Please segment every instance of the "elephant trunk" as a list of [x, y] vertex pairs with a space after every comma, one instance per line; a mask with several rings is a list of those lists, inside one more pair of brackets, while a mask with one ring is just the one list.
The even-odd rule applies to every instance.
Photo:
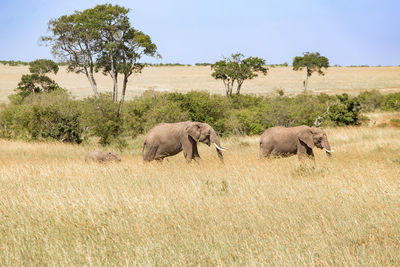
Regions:
[[332, 152], [333, 152], [333, 149], [332, 151], [329, 143], [327, 140], [323, 140], [322, 142], [322, 146], [328, 156], [330, 157]]
[[211, 135], [210, 136], [210, 141], [213, 143], [216, 148], [217, 153], [219, 158], [222, 160], [223, 160], [222, 150], [223, 151], [227, 149], [225, 148], [223, 148], [220, 144], [219, 138], [218, 137], [215, 132], [216, 131], [212, 131]]

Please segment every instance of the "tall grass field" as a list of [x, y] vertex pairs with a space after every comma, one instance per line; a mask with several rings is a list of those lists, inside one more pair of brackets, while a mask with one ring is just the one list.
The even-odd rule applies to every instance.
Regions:
[[400, 266], [400, 133], [398, 128], [351, 127], [326, 129], [329, 141], [335, 152], [331, 159], [320, 150], [315, 150], [315, 161], [307, 160], [299, 161], [296, 156], [281, 159], [263, 160], [258, 158], [258, 136], [222, 138], [222, 144], [230, 149], [225, 152], [225, 164], [219, 162], [215, 149], [200, 143], [199, 150], [202, 160], [187, 165], [182, 154], [167, 159], [160, 163], [144, 163], [141, 157], [141, 137], [137, 138], [122, 154], [122, 163], [86, 164], [83, 158], [93, 145], [71, 145], [56, 143], [34, 143], [0, 140], [0, 266], [74, 266], [153, 265], [157, 266], [188, 265], [219, 266], [223, 265], [318, 266]]

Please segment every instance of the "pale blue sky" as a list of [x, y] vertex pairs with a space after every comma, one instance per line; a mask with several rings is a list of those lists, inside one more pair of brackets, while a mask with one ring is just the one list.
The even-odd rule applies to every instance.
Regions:
[[[291, 63], [294, 57], [306, 51], [317, 51], [329, 58], [331, 64], [348, 65], [400, 65], [400, 1], [378, 0], [305, 0], [301, 1], [237, 0], [176, 0], [164, 1], [160, 0], [124, 1], [107, 1], [131, 8], [130, 17], [134, 27], [150, 35], [158, 47], [163, 58], [159, 60], [145, 60], [149, 62], [176, 62], [188, 64], [199, 62], [214, 62], [235, 52], [240, 52], [248, 56], [257, 56], [266, 59], [267, 63]], [[54, 18], [105, 3], [105, 1], [87, 0], [52, 1], [48, 0], [0, 0], [0, 59], [29, 61], [40, 58], [52, 58], [49, 48], [39, 46], [39, 37], [46, 34], [48, 20]]]

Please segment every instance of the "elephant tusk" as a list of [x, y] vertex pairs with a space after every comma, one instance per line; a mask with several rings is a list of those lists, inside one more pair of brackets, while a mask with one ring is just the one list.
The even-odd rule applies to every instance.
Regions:
[[223, 151], [227, 150], [227, 148], [223, 148], [218, 146], [217, 144], [213, 142], [214, 146], [219, 150]]
[[331, 153], [335, 151], [333, 150], [329, 150], [325, 148], [323, 148], [325, 151]]

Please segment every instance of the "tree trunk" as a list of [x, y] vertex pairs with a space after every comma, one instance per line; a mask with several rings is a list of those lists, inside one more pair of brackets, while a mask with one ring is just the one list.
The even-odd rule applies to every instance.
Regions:
[[[87, 47], [89, 46], [86, 44], [85, 43], [87, 52], [88, 53], [90, 62], [88, 63], [89, 65], [87, 66], [85, 62], [84, 68], [85, 72], [90, 83], [96, 98], [100, 97], [99, 96], [97, 89], [97, 84], [94, 78], [93, 72], [94, 70], [94, 65], [91, 53], [91, 52]], [[87, 69], [89, 66], [89, 70]]]
[[304, 83], [304, 91], [306, 91], [308, 86], [308, 80], [309, 74], [309, 70], [310, 69], [306, 68], [306, 79]]
[[119, 107], [118, 116], [119, 117], [122, 113], [123, 106], [125, 98], [127, 84], [128, 80], [128, 76], [126, 75], [124, 75], [122, 91], [122, 94]]
[[238, 81], [238, 84], [236, 94], [239, 95], [240, 95], [241, 85], [242, 87], [243, 81]]
[[89, 72], [87, 75], [87, 77], [90, 83], [96, 98], [100, 97], [99, 96], [97, 89], [97, 85], [92, 72]]
[[229, 97], [228, 93], [228, 89], [227, 84], [225, 80], [223, 80], [224, 85], [226, 93], [226, 96]]
[[111, 68], [110, 75], [112, 77], [113, 83], [113, 101], [116, 102], [118, 101], [118, 88], [117, 77], [118, 73], [115, 69], [114, 62], [113, 54], [113, 50], [111, 47], [109, 51], [109, 56]]
[[228, 83], [228, 96], [231, 97], [232, 96], [232, 92], [234, 83], [234, 80], [230, 81], [231, 82], [228, 81], [227, 85]]
[[116, 102], [118, 101], [118, 84], [117, 77], [118, 73], [116, 72], [111, 71], [110, 74], [111, 78], [112, 76], [113, 84], [113, 101]]

